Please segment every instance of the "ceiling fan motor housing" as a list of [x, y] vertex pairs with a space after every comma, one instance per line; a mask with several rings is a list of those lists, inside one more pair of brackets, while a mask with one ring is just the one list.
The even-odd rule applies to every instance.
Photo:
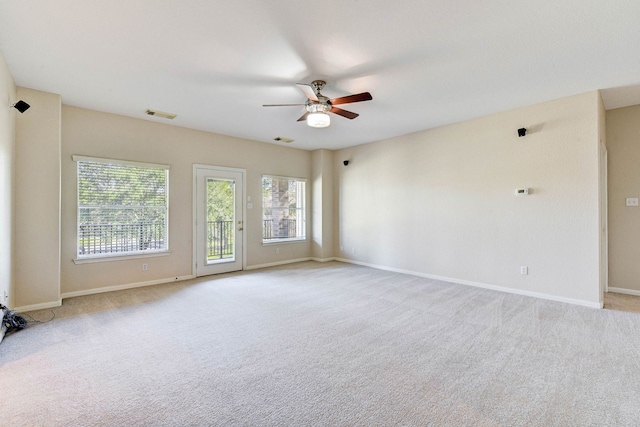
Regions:
[[326, 83], [325, 81], [321, 80], [314, 80], [311, 84], [311, 85], [314, 89], [316, 94], [319, 95], [320, 95], [320, 91], [325, 87]]
[[320, 99], [317, 101], [308, 100], [306, 103], [306, 110], [311, 113], [326, 113], [331, 109], [331, 105], [328, 103], [328, 99], [324, 100]]

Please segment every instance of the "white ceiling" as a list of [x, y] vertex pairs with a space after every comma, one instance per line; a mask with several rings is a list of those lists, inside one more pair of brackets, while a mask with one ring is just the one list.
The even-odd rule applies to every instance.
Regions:
[[[640, 103], [640, 0], [621, 0], [323, 0], [237, 0], [153, 0], [22, 0], [0, 2], [0, 48], [17, 85], [60, 94], [64, 104], [272, 143], [275, 136], [294, 138], [291, 146], [306, 149], [338, 149], [602, 88], [607, 109]], [[328, 81], [323, 94], [331, 98], [369, 90], [374, 100], [340, 106], [361, 115], [353, 121], [333, 114], [330, 128], [315, 130], [296, 120], [305, 112], [302, 107], [263, 108], [264, 103], [303, 103], [306, 98], [294, 83], [308, 83], [317, 78]], [[173, 121], [145, 116], [147, 108], [178, 114]]]

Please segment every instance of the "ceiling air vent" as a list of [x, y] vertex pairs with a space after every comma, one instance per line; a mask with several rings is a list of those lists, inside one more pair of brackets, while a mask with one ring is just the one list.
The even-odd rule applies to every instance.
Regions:
[[159, 117], [167, 119], [173, 119], [178, 115], [174, 114], [160, 111], [156, 110], [147, 109], [145, 113], [148, 115], [153, 116]]
[[293, 142], [294, 140], [290, 138], [282, 137], [279, 136], [274, 138], [274, 141], [280, 142], [289, 143]]

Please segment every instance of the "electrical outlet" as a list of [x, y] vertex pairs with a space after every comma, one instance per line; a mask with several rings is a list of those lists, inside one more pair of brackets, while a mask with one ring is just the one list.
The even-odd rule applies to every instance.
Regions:
[[8, 301], [9, 297], [8, 291], [6, 290], [4, 290], [4, 300], [5, 302]]
[[521, 266], [520, 269], [520, 274], [523, 275], [528, 275], [528, 267], [526, 266]]
[[280, 253], [280, 249], [278, 248], [277, 247], [275, 251], [277, 255], [278, 254]]
[[148, 265], [147, 263], [143, 263], [142, 265], [142, 269], [143, 271], [147, 271], [148, 269]]

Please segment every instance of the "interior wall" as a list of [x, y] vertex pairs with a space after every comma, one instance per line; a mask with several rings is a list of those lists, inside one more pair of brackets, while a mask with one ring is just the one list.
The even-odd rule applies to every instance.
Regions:
[[312, 223], [312, 254], [315, 259], [321, 260], [325, 260], [333, 258], [333, 212], [334, 208], [333, 201], [333, 151], [324, 149], [312, 151], [312, 213], [311, 217]]
[[600, 259], [600, 299], [604, 305], [604, 295], [608, 288], [608, 194], [607, 190], [608, 174], [607, 161], [608, 163], [608, 157], [606, 137], [606, 112], [603, 99], [599, 91], [598, 102], [598, 130], [599, 152], [599, 202], [600, 212], [599, 225], [600, 247], [599, 257]]
[[609, 291], [640, 295], [640, 206], [626, 206], [626, 198], [640, 198], [640, 105], [606, 111], [606, 134], [608, 153], [608, 165], [609, 249]]
[[[332, 254], [349, 261], [474, 284], [495, 286], [522, 292], [597, 305], [598, 297], [598, 93], [594, 92], [388, 140], [319, 155], [323, 198], [323, 239]], [[247, 195], [253, 199], [253, 209], [247, 209], [247, 266], [255, 267], [315, 256], [311, 241], [279, 245], [279, 254], [272, 245], [261, 245], [260, 180], [262, 174], [307, 178], [311, 183], [316, 160], [310, 152], [71, 107], [62, 106], [62, 173], [60, 284], [62, 294], [85, 293], [114, 286], [150, 282], [192, 274], [192, 164], [198, 163], [247, 169]], [[76, 180], [72, 154], [171, 164], [170, 256], [144, 259], [150, 268], [143, 273], [140, 259], [77, 265], [72, 262], [76, 251]], [[531, 196], [514, 197], [516, 187], [531, 187]], [[514, 130], [524, 125], [530, 130], [526, 138], [517, 138]], [[31, 283], [24, 283], [26, 295], [38, 295]], [[522, 265], [529, 266], [529, 275], [518, 274]], [[349, 167], [343, 167], [342, 160], [350, 159]], [[37, 303], [41, 300], [25, 300], [22, 304]], [[332, 199], [330, 188], [336, 189]]]
[[[245, 228], [248, 268], [311, 257], [311, 241], [262, 246], [261, 179], [263, 174], [301, 178], [311, 181], [311, 153], [307, 151], [182, 128], [148, 120], [136, 119], [67, 106], [63, 106], [62, 117], [62, 253], [61, 258], [62, 294], [84, 293], [93, 290], [123, 285], [144, 283], [192, 275], [193, 227], [192, 198], [193, 163], [246, 169], [247, 196], [251, 198], [252, 209], [247, 209]], [[76, 167], [71, 155], [79, 155], [165, 164], [171, 165], [170, 176], [169, 238], [171, 255], [167, 256], [75, 265], [72, 260], [76, 257]], [[311, 224], [307, 224], [307, 235], [311, 237]], [[148, 264], [148, 271], [142, 271], [142, 262]], [[308, 190], [306, 206], [310, 206], [310, 195]]]
[[323, 222], [322, 236], [323, 240], [323, 248], [320, 259], [325, 260], [330, 259], [334, 257], [334, 230], [333, 213], [335, 209], [334, 200], [334, 174], [333, 170], [334, 162], [334, 151], [330, 150], [322, 150], [323, 192], [322, 214]]
[[32, 106], [16, 120], [16, 142], [15, 247], [15, 262], [16, 304], [24, 310], [31, 308], [42, 308], [60, 304], [60, 155], [61, 97], [55, 94], [22, 88], [17, 88], [17, 95]]
[[[465, 283], [502, 289], [596, 307], [600, 306], [599, 271], [598, 92], [591, 92], [452, 125], [338, 151], [335, 155], [337, 220], [335, 239], [338, 257], [350, 261]], [[515, 196], [516, 188], [530, 188], [529, 196]], [[528, 128], [526, 137], [517, 137], [517, 128]], [[348, 168], [337, 166], [343, 159], [351, 159]], [[521, 266], [528, 267], [528, 274], [521, 275]]]
[[6, 107], [0, 110], [0, 236], [3, 236], [0, 240], [0, 303], [13, 308], [14, 304], [13, 268], [14, 260], [13, 250], [14, 236], [14, 186], [15, 142], [15, 123], [17, 110], [8, 106], [17, 101], [16, 88], [12, 77], [2, 54], [0, 52], [0, 98]]
[[311, 217], [312, 227], [312, 241], [311, 243], [312, 255], [315, 259], [321, 257], [323, 244], [322, 233], [322, 199], [323, 185], [322, 162], [322, 155], [321, 150], [316, 150], [311, 153], [312, 171], [312, 176], [310, 184], [312, 213]]

